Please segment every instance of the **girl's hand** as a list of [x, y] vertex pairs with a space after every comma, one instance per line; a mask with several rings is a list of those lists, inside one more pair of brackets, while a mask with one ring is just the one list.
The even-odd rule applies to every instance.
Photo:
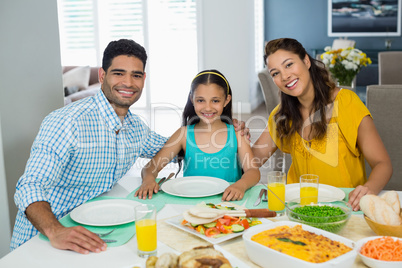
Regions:
[[233, 118], [233, 125], [236, 132], [240, 131], [240, 134], [243, 136], [245, 136], [249, 142], [251, 137], [249, 128], [246, 127], [244, 121], [239, 121], [235, 118]]
[[363, 185], [358, 185], [353, 191], [349, 193], [349, 199], [348, 203], [352, 206], [353, 211], [357, 211], [360, 210], [360, 206], [359, 204], [360, 200], [364, 195], [369, 194], [374, 194], [368, 187]]
[[235, 184], [234, 184], [225, 189], [225, 190], [222, 197], [222, 201], [228, 201], [241, 200], [244, 196], [245, 191], [235, 186]]
[[153, 193], [157, 193], [159, 191], [159, 187], [156, 181], [154, 180], [150, 181], [152, 180], [146, 181], [148, 180], [144, 180], [142, 184], [139, 189], [135, 192], [134, 197], [138, 196], [139, 199], [146, 199], [148, 194], [150, 200], [152, 197]]

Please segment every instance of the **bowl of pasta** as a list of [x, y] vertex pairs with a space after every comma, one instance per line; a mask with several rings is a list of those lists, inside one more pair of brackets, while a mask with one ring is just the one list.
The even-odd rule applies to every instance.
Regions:
[[356, 244], [356, 250], [363, 262], [365, 264], [369, 267], [374, 268], [398, 268], [402, 267], [402, 239], [400, 238], [389, 236], [374, 236], [361, 239]]

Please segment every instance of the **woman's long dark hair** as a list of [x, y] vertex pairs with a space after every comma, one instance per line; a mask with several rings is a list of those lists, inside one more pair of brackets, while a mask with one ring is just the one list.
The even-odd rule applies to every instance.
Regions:
[[[232, 91], [229, 83], [224, 75], [218, 71], [214, 69], [210, 69], [198, 73], [193, 80], [191, 86], [187, 102], [183, 111], [182, 118], [182, 126], [192, 125], [198, 123], [200, 120], [195, 111], [194, 106], [191, 100], [197, 87], [202, 84], [204, 85], [215, 84], [222, 88], [225, 94], [225, 101], [228, 95], [232, 95]], [[232, 100], [231, 99], [227, 105], [224, 108], [220, 119], [224, 122], [231, 125], [233, 124], [232, 119]], [[176, 175], [180, 172], [182, 164], [182, 160], [184, 159], [184, 152], [185, 151], [181, 150], [178, 155], [178, 159], [179, 169]]]
[[[299, 56], [300, 60], [304, 60], [306, 55], [308, 55], [311, 65], [309, 69], [310, 76], [314, 87], [314, 92], [315, 96], [313, 102], [310, 114], [315, 113], [311, 122], [313, 137], [318, 138], [324, 138], [327, 128], [327, 120], [326, 115], [327, 105], [332, 103], [332, 93], [335, 88], [335, 84], [332, 80], [330, 75], [324, 64], [320, 61], [316, 60], [309, 55], [301, 44], [297, 40], [289, 38], [281, 38], [269, 41], [265, 48], [264, 60], [266, 61], [268, 56], [279, 50], [283, 50], [291, 52]], [[302, 129], [303, 125], [303, 120], [299, 109], [300, 107], [300, 103], [297, 97], [291, 96], [282, 92], [280, 93], [281, 101], [279, 109], [274, 116], [277, 129], [277, 133], [282, 143], [284, 139], [290, 138], [295, 132]]]

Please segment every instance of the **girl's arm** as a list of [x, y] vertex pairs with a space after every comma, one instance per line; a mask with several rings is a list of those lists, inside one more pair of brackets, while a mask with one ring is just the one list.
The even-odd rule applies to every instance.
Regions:
[[354, 210], [356, 211], [360, 209], [359, 202], [362, 196], [369, 194], [377, 194], [381, 191], [391, 178], [393, 170], [390, 158], [382, 141], [370, 116], [365, 116], [362, 120], [359, 126], [358, 131], [357, 144], [371, 168], [372, 170], [366, 184], [357, 186], [349, 195], [349, 202]]
[[238, 152], [238, 157], [244, 172], [240, 180], [239, 180], [227, 188], [224, 192], [222, 198], [223, 201], [236, 200], [241, 200], [244, 196], [245, 191], [258, 183], [260, 179], [260, 175], [259, 166], [254, 163], [255, 159], [248, 140], [246, 136], [240, 134], [240, 132], [236, 132]]
[[182, 149], [185, 150], [186, 134], [186, 127], [181, 127], [171, 136], [164, 146], [145, 166], [142, 170], [142, 184], [136, 192], [134, 196], [138, 196], [139, 199], [146, 199], [148, 194], [150, 200], [152, 197], [152, 193], [158, 193], [159, 187], [155, 180], [158, 174], [166, 165], [172, 161], [172, 160]]
[[255, 159], [255, 165], [257, 165], [257, 167], [261, 167], [275, 152], [277, 148], [273, 140], [272, 139], [268, 129], [268, 124], [267, 126], [252, 147], [252, 151], [254, 155]]

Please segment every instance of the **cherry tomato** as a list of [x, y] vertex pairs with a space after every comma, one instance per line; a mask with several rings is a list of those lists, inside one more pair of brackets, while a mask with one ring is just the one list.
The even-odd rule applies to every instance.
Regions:
[[208, 237], [212, 237], [216, 235], [221, 233], [218, 228], [214, 227], [212, 227], [205, 230], [205, 235]]

